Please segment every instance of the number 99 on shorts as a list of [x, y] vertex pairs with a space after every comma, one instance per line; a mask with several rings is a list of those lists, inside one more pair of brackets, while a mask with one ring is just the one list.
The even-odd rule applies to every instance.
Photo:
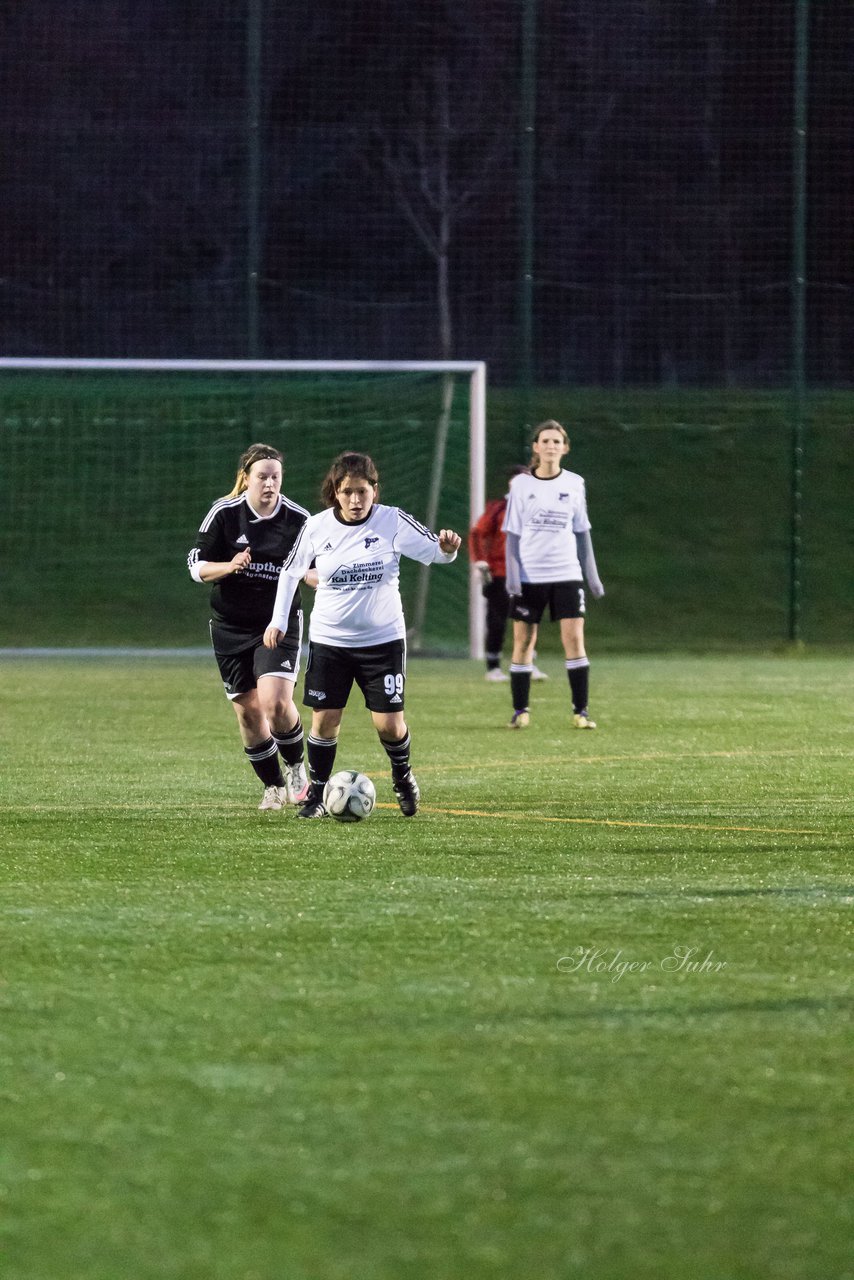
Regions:
[[317, 708], [342, 708], [346, 706], [354, 682], [360, 687], [368, 710], [385, 713], [403, 710], [406, 678], [405, 640], [395, 640], [380, 645], [345, 649], [312, 642], [309, 647], [303, 704]]

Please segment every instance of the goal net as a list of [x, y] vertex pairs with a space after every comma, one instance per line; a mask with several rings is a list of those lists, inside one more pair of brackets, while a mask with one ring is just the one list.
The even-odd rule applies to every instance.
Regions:
[[0, 360], [0, 392], [6, 508], [0, 540], [6, 587], [0, 630], [1, 646], [182, 647], [205, 643], [208, 593], [190, 580], [185, 556], [211, 503], [231, 489], [240, 453], [253, 441], [271, 443], [285, 456], [284, 492], [311, 511], [320, 509], [319, 486], [333, 457], [346, 448], [370, 453], [379, 468], [381, 500], [402, 507], [428, 526], [455, 528], [465, 540], [454, 567], [431, 569], [403, 560], [401, 583], [412, 651], [481, 654], [482, 609], [464, 549], [468, 527], [484, 507], [485, 367], [478, 362], [366, 362], [81, 360], [6, 358]]

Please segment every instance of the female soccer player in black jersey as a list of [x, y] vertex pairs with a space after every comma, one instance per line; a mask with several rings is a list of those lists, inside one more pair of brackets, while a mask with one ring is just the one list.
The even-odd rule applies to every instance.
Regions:
[[187, 562], [194, 581], [212, 584], [210, 634], [227, 697], [235, 710], [246, 756], [265, 788], [259, 809], [281, 809], [285, 803], [302, 802], [308, 786], [303, 759], [304, 734], [292, 693], [299, 670], [302, 635], [302, 614], [299, 590], [294, 595], [280, 641], [272, 651], [263, 645], [263, 634], [272, 612], [280, 571], [308, 517], [308, 512], [282, 495], [283, 454], [267, 444], [255, 443], [241, 455], [233, 490], [214, 504], [203, 521]]
[[378, 475], [372, 459], [364, 454], [347, 452], [335, 459], [323, 483], [322, 494], [327, 510], [308, 518], [283, 569], [272, 616], [263, 641], [272, 647], [280, 643], [296, 586], [313, 563], [319, 578], [310, 624], [310, 641], [303, 702], [312, 708], [312, 725], [307, 745], [311, 787], [298, 816], [304, 818], [324, 817], [323, 788], [332, 773], [342, 715], [354, 681], [359, 685], [383, 746], [390, 759], [394, 791], [403, 814], [411, 818], [417, 811], [420, 792], [410, 766], [410, 736], [403, 712], [406, 669], [405, 623], [399, 588], [399, 562], [404, 555], [426, 564], [453, 561], [461, 542], [459, 534], [445, 528], [435, 535], [402, 509], [377, 503]]

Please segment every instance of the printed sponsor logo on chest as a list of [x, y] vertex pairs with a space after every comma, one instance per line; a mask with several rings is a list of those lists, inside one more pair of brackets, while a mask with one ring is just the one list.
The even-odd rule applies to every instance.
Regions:
[[360, 562], [350, 565], [340, 565], [329, 578], [329, 584], [335, 587], [350, 589], [372, 586], [382, 582], [384, 574], [384, 565], [382, 560], [373, 560], [365, 562]]

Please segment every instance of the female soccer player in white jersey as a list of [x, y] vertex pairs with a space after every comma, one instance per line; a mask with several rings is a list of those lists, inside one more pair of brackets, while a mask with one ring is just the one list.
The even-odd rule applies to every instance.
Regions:
[[513, 620], [513, 654], [510, 669], [513, 712], [509, 727], [519, 729], [529, 726], [528, 704], [532, 667], [532, 657], [541, 618], [548, 604], [552, 621], [559, 621], [573, 706], [573, 725], [581, 730], [597, 728], [588, 711], [589, 665], [584, 642], [585, 601], [582, 574], [595, 598], [605, 595], [594, 560], [583, 477], [561, 468], [561, 459], [570, 449], [567, 431], [554, 420], [548, 420], [533, 430], [531, 472], [512, 479], [503, 528], [506, 534], [506, 588], [511, 597], [510, 616]]
[[252, 444], [241, 456], [232, 493], [214, 503], [203, 522], [187, 561], [194, 581], [212, 584], [210, 634], [225, 691], [236, 713], [245, 753], [265, 789], [259, 808], [280, 810], [286, 802], [301, 803], [308, 786], [303, 760], [304, 732], [292, 694], [299, 670], [302, 635], [302, 614], [298, 591], [282, 630], [281, 641], [272, 653], [263, 645], [263, 634], [273, 606], [280, 571], [310, 513], [281, 494], [283, 455], [268, 444]]
[[423, 563], [454, 561], [461, 541], [459, 534], [444, 528], [436, 536], [401, 509], [377, 503], [378, 475], [370, 456], [346, 451], [334, 460], [320, 490], [327, 509], [308, 518], [281, 573], [274, 612], [263, 642], [270, 647], [278, 644], [287, 620], [295, 587], [313, 563], [319, 579], [310, 622], [310, 640], [303, 702], [313, 710], [308, 743], [310, 791], [298, 815], [302, 818], [324, 817], [323, 788], [332, 773], [342, 715], [354, 682], [359, 686], [391, 765], [393, 788], [403, 815], [410, 817], [417, 812], [420, 791], [410, 766], [410, 736], [404, 716], [404, 690], [406, 674], [405, 624], [399, 588], [399, 562], [404, 555]]

